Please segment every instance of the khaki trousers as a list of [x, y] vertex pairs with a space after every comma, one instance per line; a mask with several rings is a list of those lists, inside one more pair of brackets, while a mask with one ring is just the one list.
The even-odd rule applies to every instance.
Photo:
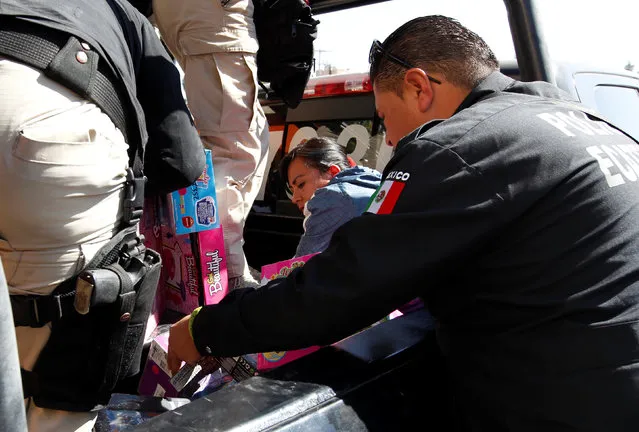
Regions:
[[212, 151], [220, 218], [224, 231], [229, 279], [248, 274], [248, 267], [243, 250], [243, 232], [246, 219], [260, 188], [265, 174], [268, 151], [268, 126], [266, 118], [257, 98], [257, 70], [255, 59], [257, 44], [252, 16], [253, 7], [251, 0], [184, 0], [179, 2], [172, 0], [153, 0], [154, 20], [165, 42], [183, 69], [187, 103], [193, 116], [204, 146]]
[[[114, 234], [121, 215], [121, 205], [128, 164], [127, 146], [121, 133], [100, 109], [32, 68], [0, 57], [0, 170], [0, 255], [11, 294], [50, 294], [60, 282], [79, 273], [95, 254]], [[70, 413], [39, 408], [31, 402], [28, 406], [29, 431], [47, 431], [90, 430], [95, 417], [94, 413]], [[50, 334], [49, 325], [42, 328], [18, 327], [16, 332], [21, 368], [32, 369]]]
[[185, 86], [189, 108], [193, 113], [204, 146], [212, 151], [217, 196], [220, 210], [220, 218], [224, 231], [229, 278], [237, 277], [247, 273], [248, 267], [243, 250], [243, 232], [246, 219], [262, 184], [267, 161], [268, 145], [268, 128], [265, 116], [256, 98], [255, 77], [255, 57], [251, 54], [228, 52], [185, 57]]

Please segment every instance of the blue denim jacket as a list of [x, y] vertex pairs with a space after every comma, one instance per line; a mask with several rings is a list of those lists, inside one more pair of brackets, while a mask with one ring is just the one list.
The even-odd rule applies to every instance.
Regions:
[[366, 210], [369, 200], [381, 183], [381, 174], [373, 169], [361, 166], [357, 166], [344, 170], [333, 177], [327, 186], [316, 190], [314, 195], [306, 204], [305, 208], [304, 233], [297, 248], [296, 257], [323, 251], [328, 245], [334, 231], [349, 220], [360, 215]]

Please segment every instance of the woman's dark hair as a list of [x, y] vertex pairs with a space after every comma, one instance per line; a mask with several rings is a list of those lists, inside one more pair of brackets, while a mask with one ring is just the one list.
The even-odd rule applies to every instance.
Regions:
[[342, 170], [348, 169], [351, 165], [348, 159], [345, 149], [334, 140], [326, 137], [312, 138], [296, 147], [284, 156], [279, 165], [278, 171], [283, 182], [289, 186], [288, 181], [288, 170], [291, 163], [295, 158], [303, 158], [308, 166], [317, 169], [322, 173], [327, 172], [332, 164], [337, 166]]

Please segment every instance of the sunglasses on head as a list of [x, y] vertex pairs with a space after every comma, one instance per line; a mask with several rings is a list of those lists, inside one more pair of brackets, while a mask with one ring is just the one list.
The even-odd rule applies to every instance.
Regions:
[[[388, 60], [408, 69], [416, 67], [407, 62], [397, 57], [385, 50], [382, 44], [379, 40], [374, 40], [371, 46], [369, 53], [369, 64], [371, 64], [371, 70], [375, 71], [379, 64], [380, 57], [386, 57]], [[441, 81], [434, 78], [427, 74], [428, 79], [434, 83], [441, 84]]]

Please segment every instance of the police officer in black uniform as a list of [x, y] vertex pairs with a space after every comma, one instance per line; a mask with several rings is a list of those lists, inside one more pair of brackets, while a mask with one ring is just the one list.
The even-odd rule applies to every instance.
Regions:
[[386, 126], [388, 143], [397, 148], [384, 173], [384, 181], [366, 214], [347, 223], [335, 233], [328, 249], [282, 280], [273, 281], [259, 290], [234, 291], [221, 304], [207, 307], [173, 326], [168, 354], [174, 369], [179, 358], [191, 362], [206, 354], [224, 356], [295, 348], [332, 343], [370, 324], [419, 295], [438, 321], [438, 341], [449, 366], [457, 399], [469, 430], [489, 431], [638, 431], [639, 425], [639, 147], [633, 139], [550, 84], [517, 82], [501, 74], [494, 54], [480, 37], [449, 18], [429, 15], [403, 24], [382, 43], [374, 42], [369, 55], [377, 109]]

